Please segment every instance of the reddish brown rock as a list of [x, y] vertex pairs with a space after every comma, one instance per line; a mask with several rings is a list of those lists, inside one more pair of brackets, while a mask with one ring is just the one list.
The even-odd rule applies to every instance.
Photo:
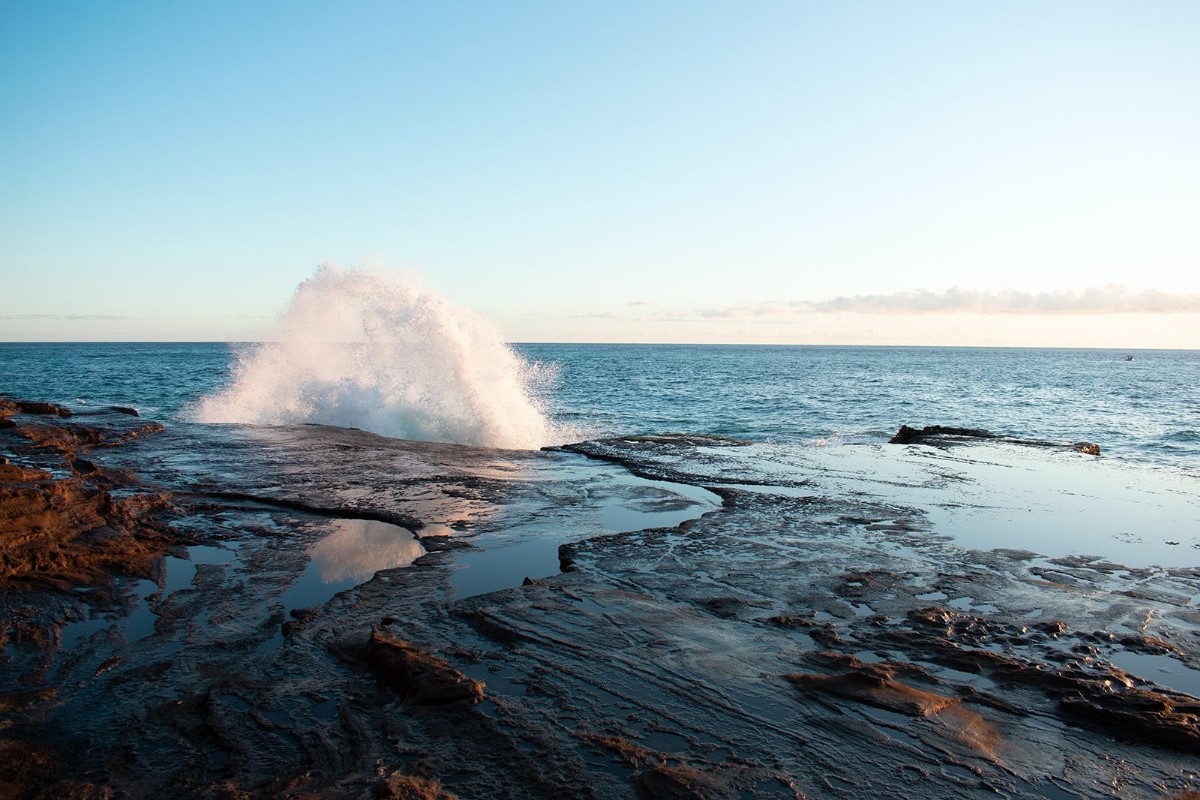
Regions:
[[961, 699], [936, 693], [899, 680], [903, 675], [922, 676], [925, 672], [908, 664], [864, 663], [851, 656], [818, 653], [815, 660], [848, 667], [846, 671], [831, 675], [807, 674], [790, 674], [783, 677], [802, 689], [822, 692], [910, 716], [927, 718], [937, 722], [948, 737], [994, 758], [1003, 738], [995, 727], [980, 714], [964, 706]]
[[646, 800], [733, 800], [739, 796], [729, 785], [715, 779], [707, 773], [686, 765], [659, 766], [638, 774], [634, 777], [633, 782], [637, 796]]
[[802, 688], [819, 691], [862, 702], [909, 716], [931, 716], [960, 701], [911, 686], [896, 680], [893, 671], [881, 665], [864, 664], [858, 670], [831, 675], [803, 674], [790, 674], [784, 676], [788, 681]]
[[77, 583], [94, 584], [103, 581], [109, 572], [146, 575], [155, 561], [176, 538], [157, 518], [169, 505], [166, 493], [138, 494], [116, 499], [107, 491], [91, 485], [77, 475], [57, 481], [44, 471], [8, 464], [0, 465], [0, 585], [32, 582], [65, 588]]
[[414, 705], [440, 706], [455, 703], [479, 703], [484, 697], [484, 684], [461, 673], [444, 660], [427, 652], [404, 640], [386, 633], [374, 627], [367, 648], [367, 659], [381, 674], [404, 693], [407, 702]]
[[394, 772], [375, 786], [375, 796], [381, 800], [458, 800], [457, 796], [442, 790], [439, 783], [425, 778]]
[[38, 447], [55, 450], [67, 454], [73, 454], [80, 450], [101, 446], [115, 446], [140, 436], [163, 432], [164, 426], [160, 423], [151, 421], [131, 426], [124, 426], [120, 428], [73, 425], [32, 424], [19, 426], [18, 432]]

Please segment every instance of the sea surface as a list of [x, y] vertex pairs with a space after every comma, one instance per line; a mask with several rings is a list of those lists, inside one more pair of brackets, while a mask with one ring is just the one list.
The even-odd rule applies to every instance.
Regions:
[[[1200, 352], [995, 348], [539, 344], [512, 346], [528, 369], [527, 392], [551, 423], [549, 444], [610, 436], [670, 433], [709, 434], [784, 444], [832, 446], [886, 441], [903, 423], [917, 427], [934, 424], [981, 428], [997, 434], [1066, 443], [1084, 440], [1099, 443], [1105, 455], [1195, 473], [1200, 467]], [[201, 401], [228, 390], [238, 377], [238, 366], [261, 352], [263, 345], [211, 343], [4, 343], [0, 345], [0, 392], [24, 399], [52, 400], [78, 408], [115, 404], [135, 407], [145, 417], [165, 421], [197, 420]], [[402, 354], [375, 353], [338, 385], [354, 384], [339, 400], [351, 413], [382, 412], [404, 417], [415, 404], [453, 396], [447, 375], [409, 374]], [[329, 392], [319, 383], [276, 380], [258, 402], [283, 405], [298, 398], [279, 395]], [[417, 387], [403, 402], [382, 396], [379, 385]], [[322, 419], [320, 407], [304, 420], [358, 427], [354, 418]], [[454, 440], [454, 429], [444, 429], [444, 436], [399, 436]], [[462, 372], [463, 363], [446, 363], [446, 373]], [[379, 363], [378, 355], [398, 355], [394, 363]]]

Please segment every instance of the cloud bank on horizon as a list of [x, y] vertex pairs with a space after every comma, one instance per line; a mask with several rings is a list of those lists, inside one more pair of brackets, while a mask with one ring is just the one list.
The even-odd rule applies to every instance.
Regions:
[[[812, 313], [917, 314], [957, 313], [1031, 315], [1121, 314], [1172, 314], [1200, 312], [1200, 294], [1183, 294], [1152, 290], [1133, 291], [1119, 284], [1101, 287], [1045, 292], [1010, 290], [994, 292], [955, 287], [938, 292], [925, 289], [884, 294], [844, 296], [818, 301], [767, 302], [747, 306], [697, 309], [692, 315], [707, 319], [733, 319], [781, 317]], [[688, 315], [677, 312], [662, 312], [678, 318]]]

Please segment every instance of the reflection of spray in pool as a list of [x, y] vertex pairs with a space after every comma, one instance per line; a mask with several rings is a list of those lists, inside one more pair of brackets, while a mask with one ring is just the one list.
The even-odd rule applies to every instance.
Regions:
[[390, 437], [531, 450], [553, 443], [560, 437], [531, 396], [537, 382], [550, 379], [546, 369], [524, 362], [503, 340], [497, 330], [485, 320], [430, 293], [423, 293], [397, 275], [324, 266], [298, 287], [275, 335], [278, 341], [265, 343], [241, 355], [231, 387], [203, 399], [191, 412], [197, 421], [260, 424], [318, 423], [359, 428]]
[[370, 580], [376, 572], [408, 565], [425, 553], [425, 549], [408, 529], [378, 521], [355, 519], [333, 520], [334, 531], [307, 550], [310, 560], [308, 566], [279, 600], [287, 610], [321, 605], [338, 593]]
[[[353, 588], [373, 578], [377, 572], [409, 565], [427, 552], [409, 529], [383, 522], [359, 519], [337, 519], [332, 522], [334, 531], [308, 549], [309, 563], [297, 579], [278, 599], [287, 614], [295, 609], [321, 606], [340, 592]], [[266, 653], [281, 646], [285, 638], [280, 631], [258, 646], [256, 653]]]
[[380, 521], [356, 519], [340, 519], [333, 522], [336, 531], [312, 547], [309, 552], [324, 584], [334, 584], [346, 581], [360, 582], [368, 580], [378, 571], [410, 564], [426, 551], [409, 530]]

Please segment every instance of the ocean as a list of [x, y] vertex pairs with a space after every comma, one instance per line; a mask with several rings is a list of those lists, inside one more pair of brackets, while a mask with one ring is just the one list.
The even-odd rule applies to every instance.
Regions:
[[[579, 344], [515, 344], [510, 372], [522, 374], [520, 387], [548, 423], [528, 444], [518, 438], [516, 446], [546, 446], [602, 437], [673, 433], [712, 435], [798, 446], [842, 446], [887, 441], [903, 423], [916, 427], [935, 424], [986, 429], [1000, 435], [1066, 443], [1097, 442], [1106, 456], [1200, 475], [1200, 352], [1005, 348]], [[486, 428], [508, 425], [521, 398], [507, 397], [487, 414], [471, 408], [472, 397], [490, 389], [464, 385], [462, 378], [481, 360], [494, 363], [494, 351], [451, 350], [440, 363], [426, 358], [414, 369], [408, 351], [389, 345], [368, 350], [345, 344], [337, 375], [321, 377], [310, 353], [290, 357], [244, 379], [239, 410], [209, 416], [226, 421], [331, 423], [406, 438], [489, 444]], [[205, 343], [4, 343], [0, 345], [0, 391], [19, 398], [49, 400], [75, 407], [125, 405], [164, 423], [203, 420], [202, 401], [230, 392], [242, 366], [281, 345]]]

